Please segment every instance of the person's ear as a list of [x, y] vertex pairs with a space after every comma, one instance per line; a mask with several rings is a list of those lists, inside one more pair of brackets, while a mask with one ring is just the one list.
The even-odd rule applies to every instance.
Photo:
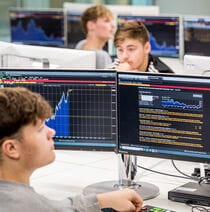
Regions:
[[92, 31], [95, 27], [95, 22], [93, 21], [88, 21], [87, 24], [87, 31]]
[[149, 54], [151, 50], [151, 46], [150, 42], [146, 42], [144, 46], [144, 50], [145, 54]]
[[6, 156], [12, 159], [17, 160], [20, 156], [19, 148], [18, 147], [18, 142], [20, 142], [14, 139], [8, 139], [4, 141], [2, 145], [2, 153]]

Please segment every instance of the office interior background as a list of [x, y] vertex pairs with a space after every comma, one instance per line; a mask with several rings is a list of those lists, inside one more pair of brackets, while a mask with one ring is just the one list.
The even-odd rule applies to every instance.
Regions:
[[64, 0], [35, 0], [37, 1], [29, 0], [0, 0], [0, 12], [1, 16], [0, 21], [0, 41], [10, 41], [10, 29], [8, 12], [9, 8], [14, 7], [28, 8], [33, 9], [38, 8], [36, 9], [47, 8], [63, 8], [63, 3], [66, 2], [86, 3], [99, 4], [107, 4], [130, 5], [155, 5], [159, 6], [160, 14], [170, 14], [193, 15], [201, 15], [210, 16], [210, 1], [208, 0], [179, 0], [174, 1], [170, 0], [70, 0], [72, 1]]
[[[55, 163], [35, 173], [32, 178], [32, 184], [38, 192], [52, 199], [61, 199], [73, 195], [82, 193], [82, 189], [88, 185], [97, 182], [118, 179], [118, 161], [115, 152], [100, 152], [94, 151], [78, 153], [77, 151], [67, 151], [57, 151], [57, 159]], [[0, 12], [1, 16], [0, 23], [0, 41], [10, 41], [10, 26], [8, 12], [11, 7], [34, 9], [63, 8], [63, 2], [69, 2], [99, 4], [135, 5], [155, 5], [159, 6], [160, 14], [169, 14], [192, 15], [210, 16], [210, 0], [178, 0], [174, 1], [170, 0], [73, 0], [75, 1], [59, 0], [0, 0]], [[153, 173], [141, 170], [141, 171], [137, 173], [137, 178], [146, 182], [154, 182], [160, 189], [160, 195], [156, 198], [145, 202], [146, 203], [165, 208], [173, 209], [180, 212], [187, 212], [191, 211], [191, 207], [189, 207], [184, 204], [171, 202], [167, 200], [167, 192], [189, 181], [190, 180], [175, 177], [158, 175]], [[155, 167], [165, 173], [177, 174], [171, 164], [170, 160], [168, 160], [153, 158], [146, 159], [143, 157], [138, 157], [138, 163], [152, 169]], [[198, 164], [196, 163], [184, 163], [178, 160], [177, 164], [181, 171], [183, 170], [190, 175]], [[179, 69], [179, 67], [176, 62], [176, 68]]]

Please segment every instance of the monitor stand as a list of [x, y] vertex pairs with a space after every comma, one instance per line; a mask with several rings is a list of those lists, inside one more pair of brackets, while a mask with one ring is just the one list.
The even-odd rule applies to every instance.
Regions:
[[156, 186], [150, 183], [142, 182], [136, 182], [134, 179], [136, 175], [137, 171], [137, 157], [132, 155], [124, 154], [119, 154], [118, 156], [119, 170], [119, 180], [117, 181], [107, 181], [95, 183], [88, 186], [83, 189], [83, 194], [88, 195], [86, 194], [95, 193], [102, 193], [116, 190], [125, 188], [129, 188], [133, 189], [140, 195], [143, 200], [146, 200], [154, 198], [159, 195], [159, 188]]

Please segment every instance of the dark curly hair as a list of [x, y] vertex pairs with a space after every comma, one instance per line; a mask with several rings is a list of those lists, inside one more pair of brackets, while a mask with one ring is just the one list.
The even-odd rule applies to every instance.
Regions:
[[39, 94], [22, 87], [14, 87], [12, 88], [8, 87], [0, 88], [0, 146], [6, 138], [10, 137], [18, 133], [22, 127], [30, 123], [36, 124], [38, 118], [39, 119], [44, 120], [51, 117], [52, 113], [52, 109], [49, 103]]

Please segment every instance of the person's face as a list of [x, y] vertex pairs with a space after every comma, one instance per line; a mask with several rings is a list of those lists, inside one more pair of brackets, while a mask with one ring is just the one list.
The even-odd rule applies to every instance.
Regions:
[[99, 38], [107, 41], [113, 37], [114, 29], [114, 25], [113, 18], [108, 16], [106, 17], [99, 17], [96, 22], [93, 23], [93, 28], [95, 32], [96, 37], [98, 37]]
[[142, 44], [139, 40], [135, 39], [126, 39], [123, 41], [118, 43], [116, 47], [117, 49], [117, 56], [120, 61], [120, 63], [126, 63], [129, 65], [130, 69], [131, 70], [146, 71], [146, 69], [148, 62], [148, 55], [150, 51], [150, 44], [151, 43], [147, 42], [144, 44]]
[[55, 134], [55, 130], [52, 129], [47, 126], [46, 125], [44, 121], [38, 120], [36, 124], [36, 125], [31, 124], [24, 127], [23, 126], [22, 133], [22, 138], [20, 142], [19, 141], [20, 153], [20, 159], [22, 164], [27, 170], [34, 169], [41, 167], [50, 163], [55, 159], [54, 147], [54, 143], [52, 138]]

